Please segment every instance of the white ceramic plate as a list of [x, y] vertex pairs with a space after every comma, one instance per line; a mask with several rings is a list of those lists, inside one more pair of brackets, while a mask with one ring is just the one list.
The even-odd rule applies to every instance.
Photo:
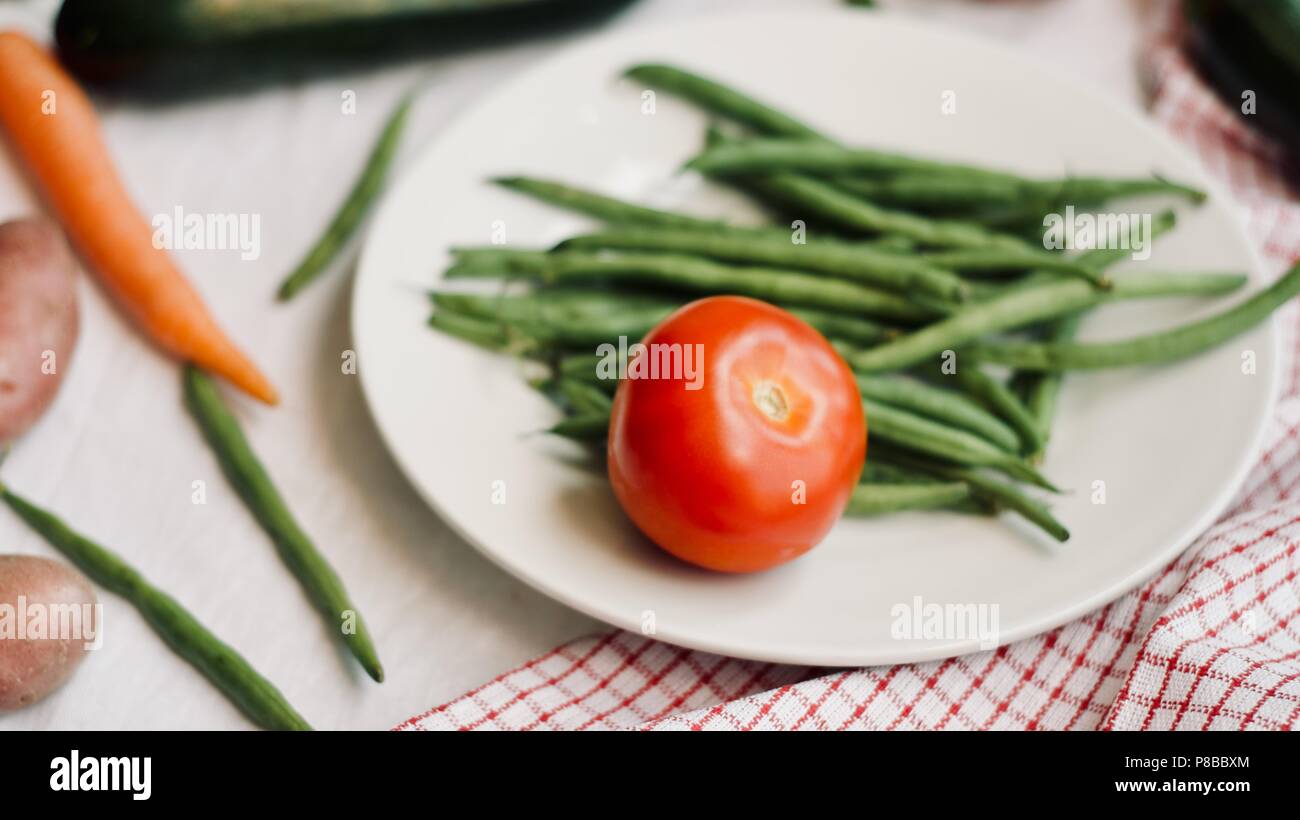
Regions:
[[[364, 389], [381, 432], [398, 463], [423, 497], [473, 545], [525, 582], [592, 616], [684, 646], [768, 661], [847, 666], [917, 661], [974, 651], [976, 636], [907, 641], [890, 637], [896, 604], [997, 604], [1001, 643], [1048, 630], [1113, 600], [1168, 562], [1225, 508], [1255, 453], [1277, 384], [1272, 327], [1263, 327], [1211, 353], [1173, 366], [1073, 376], [1067, 382], [1046, 472], [1070, 493], [1056, 500], [1055, 511], [1075, 535], [1064, 547], [1046, 543], [1018, 522], [938, 513], [841, 522], [823, 544], [799, 561], [767, 573], [734, 578], [696, 570], [658, 552], [627, 523], [602, 477], [579, 464], [579, 449], [532, 433], [555, 421], [558, 413], [524, 383], [515, 364], [429, 330], [426, 290], [437, 282], [451, 244], [486, 244], [497, 227], [517, 246], [547, 243], [588, 226], [583, 220], [494, 188], [484, 180], [500, 174], [528, 173], [557, 178], [658, 205], [735, 216], [739, 202], [675, 171], [698, 148], [706, 119], [689, 107], [660, 94], [654, 114], [643, 113], [642, 89], [619, 77], [622, 68], [644, 59], [678, 63], [748, 89], [847, 141], [1014, 168], [1030, 174], [1161, 172], [1211, 189], [1212, 204], [1182, 213], [1181, 228], [1159, 245], [1151, 265], [1163, 268], [1257, 270], [1255, 258], [1226, 201], [1183, 151], [1143, 118], [1042, 66], [980, 41], [883, 16], [849, 12], [731, 16], [601, 36], [564, 52], [502, 87], [444, 132], [385, 200], [364, 249], [354, 294], [353, 325]], [[1221, 308], [1196, 301], [1120, 305], [1088, 320], [1085, 337], [1114, 337], [1173, 324]], [[1258, 353], [1257, 375], [1243, 375], [1239, 359], [1244, 348]], [[956, 115], [941, 113], [945, 93], [955, 92]], [[1105, 504], [1095, 504], [1095, 482], [1104, 482]]]

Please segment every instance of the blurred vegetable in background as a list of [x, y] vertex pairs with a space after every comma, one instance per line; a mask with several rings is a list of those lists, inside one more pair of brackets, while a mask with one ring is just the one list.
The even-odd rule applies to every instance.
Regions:
[[543, 31], [614, 11], [634, 0], [312, 0], [222, 0], [64, 0], [56, 22], [56, 38], [61, 59], [82, 80], [93, 83], [131, 81], [132, 87], [160, 91], [205, 91], [228, 86], [273, 81], [289, 71], [344, 69], [421, 52], [456, 50]]
[[1188, 48], [1201, 71], [1230, 108], [1286, 146], [1293, 160], [1300, 156], [1300, 0], [1187, 0], [1184, 9], [1189, 29]]

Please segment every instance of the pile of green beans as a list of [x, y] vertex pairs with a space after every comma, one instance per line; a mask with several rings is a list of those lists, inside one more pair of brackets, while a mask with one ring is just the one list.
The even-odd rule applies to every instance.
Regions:
[[[494, 351], [531, 358], [551, 374], [532, 382], [565, 413], [549, 432], [598, 447], [606, 440], [616, 379], [609, 378], [596, 348], [638, 341], [683, 304], [703, 294], [741, 294], [782, 306], [821, 332], [855, 372], [870, 434], [869, 459], [845, 514], [861, 516], [940, 508], [970, 514], [1015, 513], [1057, 541], [1070, 534], [1035, 493], [1059, 491], [1041, 470], [1065, 370], [1167, 362], [1206, 350], [1250, 328], [1300, 291], [1300, 265], [1274, 285], [1217, 316], [1157, 334], [1102, 344], [1073, 341], [1088, 312], [1117, 301], [1168, 297], [1203, 298], [1233, 294], [1248, 282], [1242, 273], [1159, 272], [1141, 263], [1110, 271], [1135, 253], [1125, 246], [1066, 253], [1048, 249], [1042, 234], [1044, 213], [1066, 206], [1100, 206], [1118, 198], [1166, 196], [1194, 206], [1206, 198], [1200, 190], [1153, 175], [1131, 178], [1080, 176], [1043, 179], [963, 163], [841, 144], [817, 129], [743, 92], [677, 67], [654, 64], [630, 68], [628, 79], [689, 101], [724, 123], [707, 127], [704, 150], [685, 165], [756, 199], [790, 221], [755, 225], [655, 208], [552, 180], [515, 176], [494, 180], [507, 189], [596, 220], [601, 226], [542, 250], [502, 246], [454, 249], [444, 284], [432, 295], [434, 328]], [[1152, 213], [1148, 242], [1175, 229], [1174, 210]]]

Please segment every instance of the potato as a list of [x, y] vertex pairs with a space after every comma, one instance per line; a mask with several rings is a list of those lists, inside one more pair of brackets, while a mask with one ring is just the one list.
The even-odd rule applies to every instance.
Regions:
[[64, 564], [37, 556], [0, 555], [0, 712], [22, 708], [41, 700], [64, 683], [80, 663], [88, 644], [94, 642], [99, 626], [95, 605], [96, 598], [86, 579]]
[[78, 334], [76, 263], [59, 229], [46, 219], [30, 218], [0, 224], [0, 447], [25, 432], [52, 402], [69, 364]]

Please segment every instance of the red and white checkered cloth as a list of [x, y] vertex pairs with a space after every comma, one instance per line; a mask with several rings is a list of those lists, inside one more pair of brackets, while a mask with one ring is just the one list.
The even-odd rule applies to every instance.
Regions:
[[[399, 730], [494, 729], [1300, 729], [1300, 583], [1297, 576], [1300, 518], [1300, 311], [1293, 302], [1279, 316], [1286, 359], [1282, 398], [1267, 435], [1263, 454], [1227, 514], [1180, 557], [1142, 587], [1107, 606], [1057, 630], [990, 651], [935, 662], [834, 672], [737, 660], [683, 649], [623, 631], [576, 640], [400, 725]], [[1157, 4], [1146, 65], [1154, 115], [1195, 150], [1209, 170], [1228, 182], [1270, 267], [1280, 271], [1300, 257], [1300, 207], [1276, 178], [1277, 150], [1248, 129], [1201, 84], [1176, 46], [1178, 30], [1171, 0]]]

